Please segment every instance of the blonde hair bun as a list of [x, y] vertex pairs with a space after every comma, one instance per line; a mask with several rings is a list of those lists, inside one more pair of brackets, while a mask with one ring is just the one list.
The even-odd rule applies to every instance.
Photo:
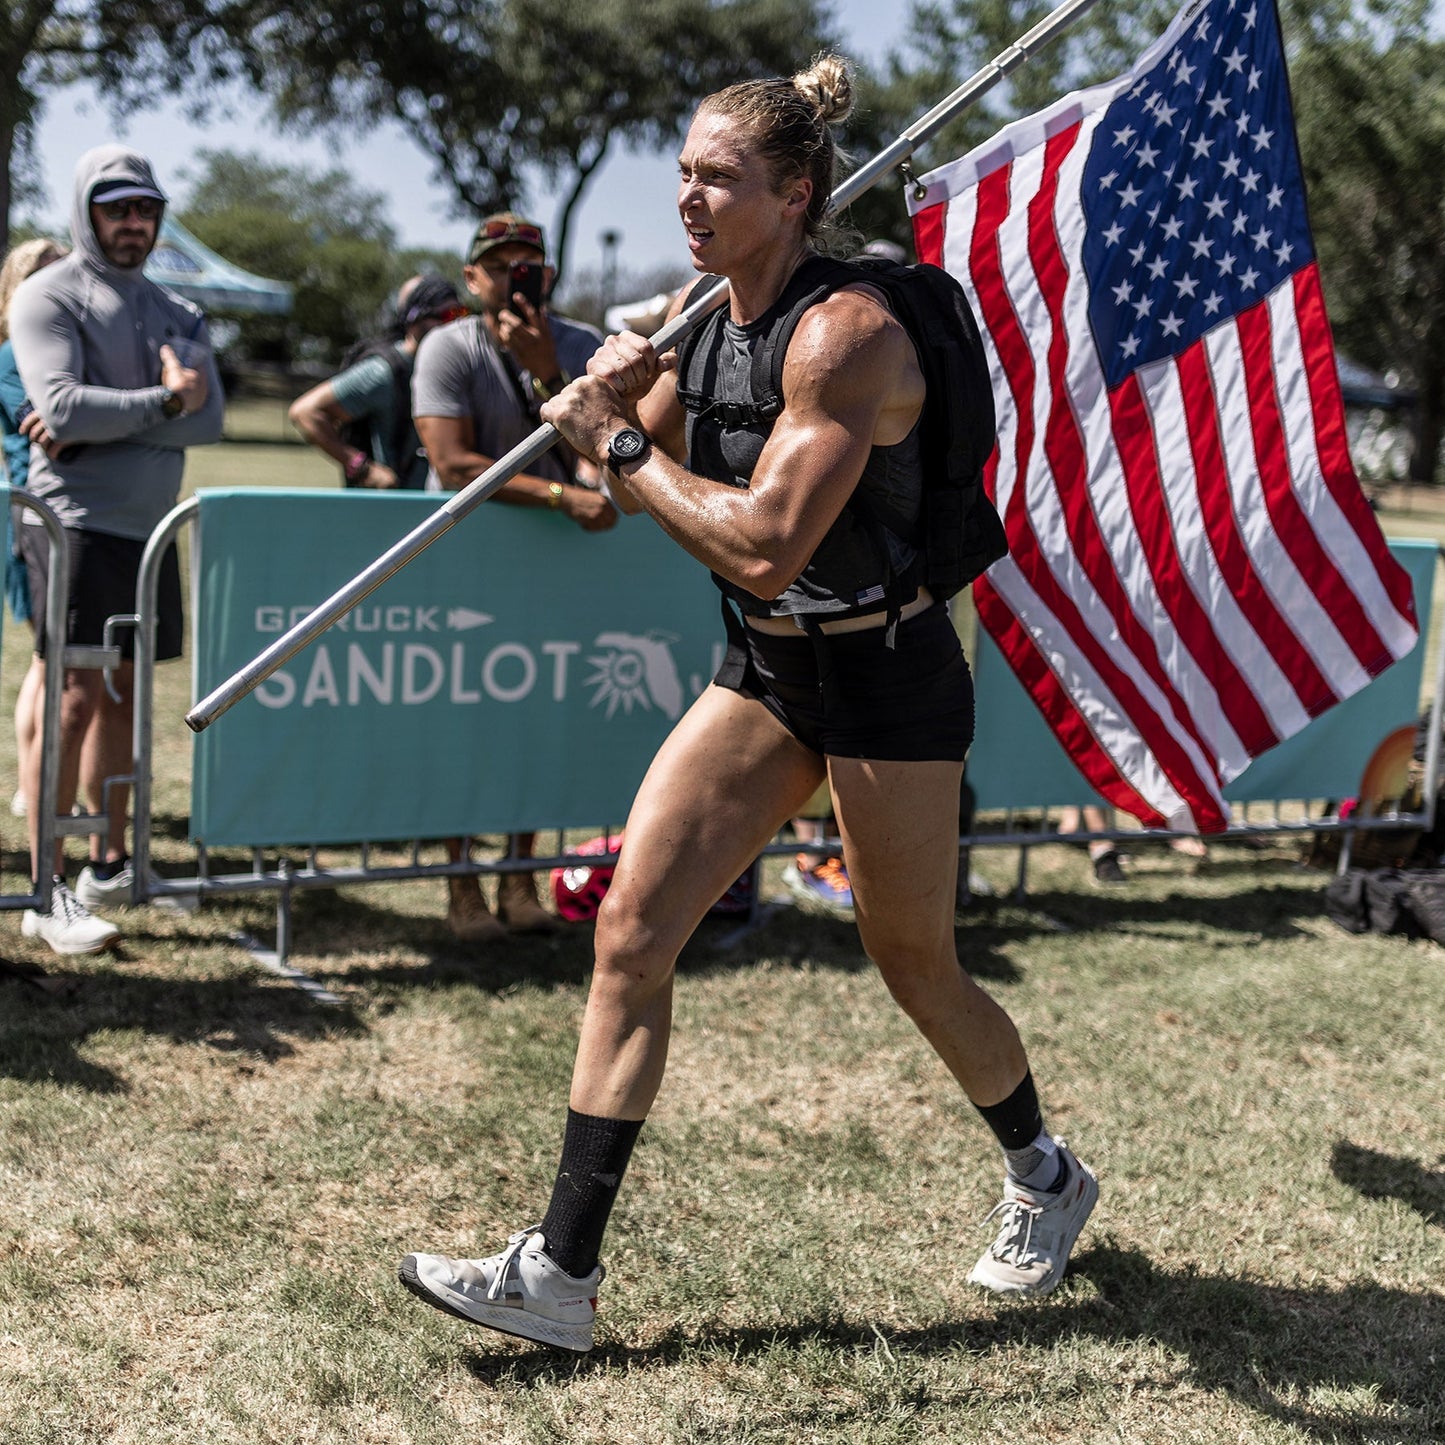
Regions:
[[842, 121], [851, 113], [854, 103], [852, 68], [844, 58], [834, 53], [823, 53], [816, 57], [808, 69], [795, 75], [792, 80], [793, 87], [815, 107], [822, 121], [829, 123]]

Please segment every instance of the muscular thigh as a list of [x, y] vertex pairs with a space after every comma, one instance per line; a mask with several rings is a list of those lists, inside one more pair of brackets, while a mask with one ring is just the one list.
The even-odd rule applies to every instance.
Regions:
[[828, 772], [854, 898], [857, 921], [865, 948], [880, 963], [888, 953], [949, 956], [953, 949], [953, 919], [958, 856], [958, 808], [962, 763], [947, 761], [905, 762], [829, 757]]
[[678, 949], [706, 912], [817, 787], [824, 775], [823, 759], [794, 739], [760, 703], [719, 687], [708, 686], [657, 753], [633, 804], [619, 862], [603, 911], [604, 926], [644, 928], [657, 943]]

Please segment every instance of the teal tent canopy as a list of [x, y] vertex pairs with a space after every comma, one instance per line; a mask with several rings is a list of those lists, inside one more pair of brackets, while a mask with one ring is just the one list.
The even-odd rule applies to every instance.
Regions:
[[164, 218], [157, 243], [144, 267], [146, 277], [214, 313], [286, 315], [291, 311], [292, 293], [288, 285], [249, 273], [213, 252], [171, 217]]

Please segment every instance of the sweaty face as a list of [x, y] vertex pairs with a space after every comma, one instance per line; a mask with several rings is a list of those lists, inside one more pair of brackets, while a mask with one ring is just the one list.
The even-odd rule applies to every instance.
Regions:
[[679, 207], [695, 269], [723, 274], [795, 236], [811, 189], [807, 181], [794, 181], [776, 190], [768, 163], [758, 151], [750, 134], [732, 118], [703, 110], [695, 116], [679, 159]]
[[132, 202], [126, 206], [122, 219], [110, 219], [105, 213], [106, 208], [92, 203], [89, 208], [93, 230], [102, 252], [112, 264], [123, 268], [132, 269], [142, 265], [155, 245], [160, 222], [159, 217], [144, 219], [139, 215], [137, 206]]

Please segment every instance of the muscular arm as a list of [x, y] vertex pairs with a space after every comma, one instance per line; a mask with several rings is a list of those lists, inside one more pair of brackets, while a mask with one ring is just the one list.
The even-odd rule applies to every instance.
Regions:
[[[676, 541], [711, 569], [763, 599], [775, 598], [797, 578], [857, 485], [872, 446], [899, 442], [916, 420], [923, 401], [923, 382], [908, 335], [871, 293], [849, 287], [806, 313], [790, 343], [783, 373], [783, 408], [746, 489], [691, 474], [662, 445], [623, 470], [626, 488]], [[607, 382], [594, 375], [577, 384], [543, 412], [585, 450], [602, 443], [621, 422], [627, 404]], [[653, 409], [665, 424], [669, 415], [658, 398], [671, 377], [664, 375], [637, 407]]]

